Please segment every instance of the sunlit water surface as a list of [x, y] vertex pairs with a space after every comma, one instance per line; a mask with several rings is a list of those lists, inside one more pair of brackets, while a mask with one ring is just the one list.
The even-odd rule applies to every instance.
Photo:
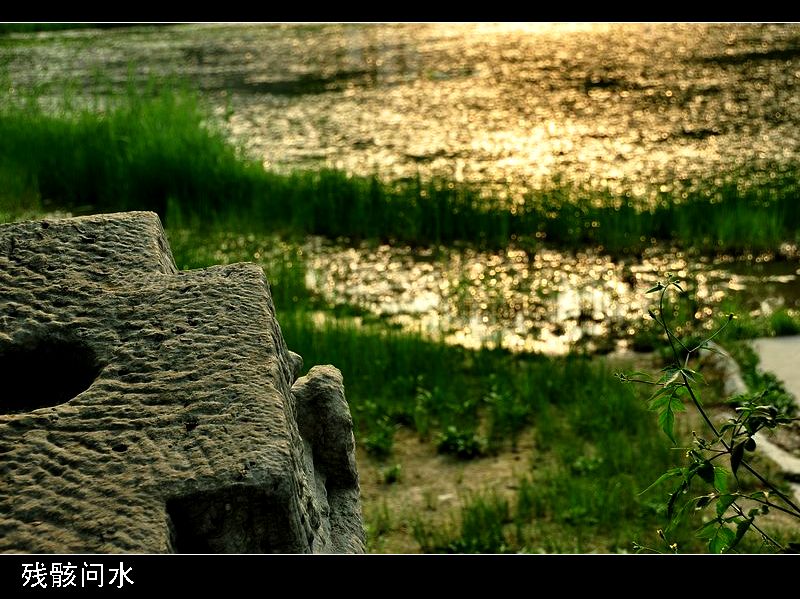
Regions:
[[[386, 179], [440, 176], [519, 201], [526, 189], [569, 183], [627, 193], [645, 202], [657, 191], [669, 191], [675, 182], [718, 177], [744, 166], [760, 168], [765, 176], [800, 164], [800, 24], [717, 24], [435, 23], [431, 24], [227, 25], [213, 24], [75, 31], [15, 37], [24, 44], [0, 43], [0, 61], [15, 87], [70, 82], [82, 93], [103, 95], [118, 89], [131, 78], [178, 74], [207, 97], [232, 138], [274, 171], [332, 166], [358, 174], [377, 174]], [[471, 346], [486, 342], [511, 348], [561, 352], [580, 340], [622, 335], [647, 311], [643, 290], [668, 271], [696, 281], [698, 297], [712, 304], [727, 294], [744, 293], [750, 305], [767, 312], [778, 304], [798, 308], [798, 262], [793, 248], [775, 248], [775, 256], [702, 259], [662, 249], [620, 261], [591, 250], [574, 254], [543, 248], [530, 255], [522, 251], [482, 252], [469, 248], [427, 249], [381, 246], [358, 247], [312, 238], [306, 243], [307, 285], [333, 302], [348, 302], [410, 328], [444, 333], [449, 340]]]

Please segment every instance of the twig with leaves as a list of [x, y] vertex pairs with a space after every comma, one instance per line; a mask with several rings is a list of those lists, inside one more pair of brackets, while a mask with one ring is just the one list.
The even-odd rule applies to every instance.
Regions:
[[[701, 510], [714, 504], [714, 516], [698, 530], [698, 536], [708, 540], [708, 550], [714, 554], [732, 551], [748, 531], [759, 533], [764, 541], [780, 552], [798, 550], [797, 544], [783, 545], [767, 533], [757, 522], [757, 518], [775, 509], [800, 520], [800, 507], [785, 493], [756, 470], [744, 457], [756, 448], [755, 434], [762, 429], [771, 429], [790, 423], [794, 418], [772, 405], [763, 403], [764, 392], [736, 398], [735, 415], [717, 427], [702, 404], [696, 386], [704, 381], [701, 374], [690, 367], [690, 360], [704, 350], [719, 353], [711, 343], [730, 323], [735, 316], [729, 314], [725, 323], [699, 344], [689, 347], [677, 336], [668, 323], [664, 308], [665, 296], [671, 288], [682, 294], [684, 289], [674, 277], [669, 277], [646, 292], [660, 294], [657, 311], [650, 309], [649, 314], [665, 333], [674, 361], [662, 370], [657, 380], [642, 372], [615, 375], [622, 381], [650, 385], [656, 388], [648, 400], [648, 409], [658, 413], [659, 426], [674, 445], [678, 445], [674, 429], [676, 413], [686, 410], [687, 399], [703, 419], [712, 436], [709, 440], [694, 433], [691, 446], [683, 448], [689, 465], [669, 469], [642, 493], [670, 479], [677, 479], [677, 486], [669, 495], [667, 506], [668, 525], [659, 535], [672, 552], [677, 552], [677, 546], [667, 540], [667, 536], [683, 519], [691, 508]], [[763, 485], [762, 490], [744, 493], [738, 481], [741, 468], [750, 473]], [[688, 494], [696, 478], [711, 487], [711, 492], [692, 496], [679, 508], [679, 501]], [[640, 551], [651, 548], [635, 545]], [[733, 486], [728, 472], [733, 474]]]

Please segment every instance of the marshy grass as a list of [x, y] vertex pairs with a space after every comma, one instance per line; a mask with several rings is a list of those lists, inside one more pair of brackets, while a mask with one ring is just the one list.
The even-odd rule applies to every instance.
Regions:
[[543, 190], [531, 191], [514, 202], [487, 196], [477, 188], [440, 179], [384, 181], [375, 176], [354, 176], [331, 168], [282, 174], [269, 171], [232, 144], [219, 124], [196, 94], [155, 84], [140, 90], [131, 84], [126, 93], [84, 107], [66, 95], [57, 108], [44, 109], [37, 94], [13, 91], [7, 82], [0, 93], [0, 211], [5, 219], [26, 208], [67, 209], [81, 213], [141, 209], [158, 211], [168, 227], [310, 234], [357, 239], [381, 239], [413, 244], [437, 244], [463, 241], [487, 247], [505, 247], [512, 243], [531, 248], [541, 243], [572, 247], [595, 245], [617, 253], [637, 251], [659, 240], [717, 251], [774, 249], [780, 242], [797, 242], [800, 228], [800, 168], [776, 167], [769, 172], [741, 170], [707, 181], [683, 182], [645, 202], [625, 193], [586, 189], [558, 182]]
[[[664, 502], [661, 498], [642, 496], [637, 485], [642, 469], [622, 478], [617, 474], [607, 484], [598, 476], [593, 479], [585, 477], [569, 478], [571, 474], [554, 466], [549, 472], [520, 478], [513, 494], [504, 498], [492, 489], [466, 495], [458, 508], [448, 521], [438, 523], [419, 515], [411, 520], [412, 535], [424, 553], [632, 553], [705, 553], [707, 542], [697, 536], [696, 531], [702, 523], [704, 514], [699, 512], [671, 531], [668, 543], [658, 533], [665, 525]], [[782, 543], [788, 543], [797, 538], [797, 530], [784, 527], [779, 521], [763, 525], [768, 534]], [[737, 548], [736, 553], [771, 553], [772, 549], [755, 535], [747, 535]], [[385, 528], [372, 530], [372, 537], [378, 540], [392, 528], [391, 524]]]
[[[466, 459], [515, 448], [521, 431], [534, 424], [541, 435], [551, 435], [541, 443], [547, 447], [560, 431], [566, 437], [585, 434], [609, 426], [619, 431], [636, 419], [610, 370], [601, 362], [577, 353], [561, 358], [484, 348], [477, 351], [447, 344], [427, 334], [389, 327], [379, 318], [355, 310], [331, 306], [307, 289], [302, 245], [274, 236], [215, 232], [199, 239], [195, 230], [167, 230], [178, 268], [199, 268], [213, 264], [254, 261], [264, 267], [287, 346], [303, 355], [307, 365], [331, 363], [342, 369], [359, 441], [374, 457], [390, 457], [396, 428], [403, 426], [415, 431], [421, 440], [435, 444], [440, 452]], [[754, 317], [730, 299], [710, 317], [698, 318], [702, 307], [689, 284], [686, 294], [670, 298], [665, 309], [680, 334], [697, 337], [726, 320], [728, 311], [740, 314], [726, 329], [720, 340], [731, 348], [736, 341], [786, 331], [800, 321], [795, 313], [782, 307], [767, 317]], [[644, 321], [633, 346], [646, 351], [666, 350], [662, 333], [654, 321]], [[578, 433], [559, 423], [581, 421]]]
[[[36, 97], [0, 96], [0, 221], [57, 208], [79, 213], [153, 209], [164, 219], [179, 268], [253, 259], [266, 266], [286, 345], [303, 356], [307, 365], [334, 363], [343, 373], [358, 442], [378, 459], [391, 456], [395, 431], [404, 426], [456, 459], [470, 459], [515, 448], [519, 433], [532, 428], [536, 446], [530, 470], [511, 499], [489, 494], [467, 498], [457, 522], [441, 530], [420, 520], [414, 528], [419, 545], [426, 551], [530, 551], [569, 552], [630, 550], [632, 540], [656, 545], [655, 531], [663, 522], [664, 497], [639, 493], [676, 461], [638, 392], [616, 382], [606, 362], [577, 354], [557, 358], [485, 349], [470, 350], [382, 326], [335, 316], [306, 290], [303, 256], [279, 239], [311, 233], [351, 239], [373, 238], [415, 244], [468, 242], [489, 247], [546, 243], [565, 246], [598, 245], [615, 252], [637, 251], [657, 240], [721, 251], [774, 249], [781, 242], [798, 240], [800, 206], [796, 203], [800, 171], [787, 170], [766, 178], [744, 172], [726, 179], [737, 183], [696, 183], [646, 206], [631, 198], [566, 186], [531, 193], [516, 208], [469, 187], [442, 180], [388, 182], [327, 169], [286, 174], [271, 173], [230, 143], [198, 98], [189, 93], [158, 88], [143, 92], [132, 90], [101, 105], [44, 110]], [[774, 316], [768, 326], [775, 331], [798, 331], [794, 315]], [[383, 507], [378, 528], [392, 527], [393, 517]], [[245, 234], [243, 242], [221, 239], [226, 229]], [[689, 529], [681, 533], [682, 547], [694, 548]], [[263, 234], [278, 234], [275, 243], [264, 245]]]
[[[421, 440], [437, 443], [439, 451], [467, 459], [514, 448], [517, 436], [526, 427], [535, 426], [538, 444], [547, 449], [579, 438], [598, 448], [611, 441], [602, 435], [613, 434], [620, 454], [630, 455], [630, 442], [639, 436], [653, 437], [645, 432], [652, 419], [627, 387], [619, 385], [606, 362], [575, 353], [562, 358], [531, 354], [512, 354], [502, 350], [473, 350], [425, 339], [421, 335], [373, 326], [356, 324], [350, 319], [326, 318], [316, 324], [314, 316], [303, 311], [293, 311], [278, 315], [287, 345], [305, 357], [306, 364], [333, 363], [344, 373], [347, 395], [357, 428], [357, 439], [378, 458], [391, 455], [393, 434], [401, 426], [417, 432]], [[617, 467], [616, 457], [606, 459], [612, 467]]]
[[414, 523], [414, 536], [424, 552], [607, 552], [632, 551], [632, 540], [647, 540], [664, 521], [662, 499], [658, 493], [640, 495], [663, 470], [673, 466], [678, 455], [658, 434], [653, 415], [646, 411], [644, 398], [632, 392], [630, 387], [616, 384], [603, 362], [576, 356], [549, 360], [542, 370], [524, 368], [508, 377], [518, 385], [517, 400], [528, 407], [525, 420], [533, 431], [534, 449], [528, 456], [531, 471], [520, 479], [513, 495], [502, 497], [490, 492], [466, 497], [453, 523], [438, 526], [421, 516]]
[[0, 36], [13, 33], [29, 34], [34, 33], [96, 28], [99, 29], [106, 29], [120, 27], [127, 27], [136, 24], [116, 23], [67, 23], [55, 22], [39, 23], [25, 22], [15, 23], [5, 22], [0, 24]]
[[[701, 430], [700, 416], [686, 413], [679, 420], [679, 445], [673, 446], [657, 433], [653, 413], [644, 411], [644, 396], [606, 387], [591, 376], [569, 389], [557, 400], [538, 406], [531, 424], [535, 444], [528, 456], [530, 467], [505, 494], [493, 488], [464, 495], [456, 512], [446, 521], [422, 514], [411, 516], [411, 532], [423, 552], [538, 553], [627, 553], [640, 550], [665, 552], [704, 553], [708, 542], [696, 535], [711, 510], [695, 510], [668, 533], [669, 542], [659, 535], [659, 529], [666, 529], [669, 485], [651, 485], [659, 473], [682, 463], [693, 430]], [[798, 537], [797, 525], [777, 519], [762, 523], [772, 536], [786, 542]], [[746, 537], [737, 552], [750, 553], [773, 552], [756, 534]], [[758, 488], [758, 480], [740, 472], [737, 483], [742, 490]], [[776, 466], [760, 461], [758, 468], [771, 479], [781, 481]], [[715, 389], [704, 389], [706, 405], [717, 405], [720, 396]], [[698, 496], [706, 491], [695, 483], [688, 493]], [[590, 390], [599, 384], [594, 396]], [[554, 371], [563, 365], [555, 362]], [[590, 363], [582, 367], [597, 368]]]

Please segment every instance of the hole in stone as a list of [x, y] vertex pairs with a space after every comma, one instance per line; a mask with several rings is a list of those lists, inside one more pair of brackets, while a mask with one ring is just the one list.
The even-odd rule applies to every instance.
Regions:
[[236, 485], [229, 487], [199, 492], [171, 499], [167, 503], [167, 511], [171, 524], [173, 550], [177, 553], [295, 553], [300, 551], [290, 524], [293, 520], [286, 503], [282, 504], [262, 489], [250, 486]]
[[184, 425], [187, 432], [193, 431], [197, 427], [199, 423], [199, 419], [194, 415], [190, 415], [184, 419]]
[[0, 395], [0, 413], [21, 413], [65, 403], [87, 389], [97, 377], [102, 367], [98, 362], [94, 353], [86, 344], [62, 333], [44, 332], [20, 342], [0, 344], [0, 381], [4, 391]]
[[128, 446], [123, 443], [119, 443], [112, 446], [112, 450], [116, 452], [121, 452], [119, 453], [125, 452], [128, 450]]

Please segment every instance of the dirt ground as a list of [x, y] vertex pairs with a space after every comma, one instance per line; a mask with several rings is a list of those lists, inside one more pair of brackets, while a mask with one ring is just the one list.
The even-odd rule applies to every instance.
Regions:
[[[393, 456], [384, 461], [377, 461], [360, 449], [357, 456], [365, 521], [369, 526], [389, 529], [378, 538], [371, 534], [369, 551], [377, 553], [420, 553], [420, 547], [412, 535], [412, 523], [415, 517], [442, 523], [451, 523], [462, 500], [472, 492], [492, 490], [499, 495], [513, 496], [520, 477], [531, 470], [529, 457], [534, 449], [530, 432], [520, 437], [517, 450], [472, 460], [460, 460], [451, 456], [437, 454], [434, 442], [420, 440], [415, 432], [400, 428], [395, 435]], [[391, 479], [392, 469], [399, 464], [399, 471], [396, 482], [387, 482], [387, 473]]]
[[[532, 457], [535, 453], [532, 429], [521, 433], [515, 452], [510, 450], [477, 459], [463, 460], [447, 455], [438, 454], [434, 443], [429, 440], [421, 440], [414, 431], [401, 427], [395, 432], [393, 454], [385, 460], [377, 460], [371, 457], [359, 446], [357, 454], [364, 520], [368, 530], [368, 552], [373, 553], [419, 553], [422, 549], [413, 536], [413, 522], [418, 519], [435, 525], [454, 526], [461, 503], [472, 493], [490, 491], [510, 499], [514, 496], [521, 477], [532, 471]], [[800, 455], [800, 424], [796, 423], [781, 432], [779, 441], [782, 446], [796, 455]], [[775, 512], [767, 518], [778, 526], [795, 528], [799, 526], [795, 520]], [[769, 478], [780, 477], [780, 468], [769, 460], [755, 460]], [[634, 367], [653, 366], [638, 355]], [[722, 418], [723, 411], [712, 410], [715, 419]], [[630, 369], [631, 361], [622, 358], [622, 363]], [[713, 381], [715, 373], [707, 373], [709, 380]]]

